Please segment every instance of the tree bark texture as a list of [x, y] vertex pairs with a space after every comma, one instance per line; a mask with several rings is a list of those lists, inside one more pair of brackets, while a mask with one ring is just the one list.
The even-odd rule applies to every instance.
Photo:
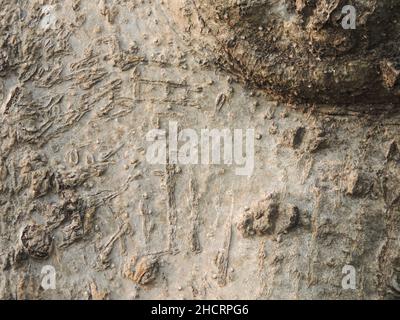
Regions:
[[[400, 1], [391, 0], [296, 0], [236, 0], [173, 0], [169, 1], [83, 0], [0, 0], [0, 297], [6, 299], [391, 299], [400, 297], [400, 194], [399, 37]], [[198, 131], [206, 128], [255, 129], [254, 171], [250, 177], [235, 175], [235, 165], [150, 164], [146, 159], [147, 133], [153, 129], [168, 130], [171, 123]], [[357, 8], [357, 29], [344, 30], [341, 25], [345, 4]], [[43, 271], [50, 266], [56, 273], [55, 288], [43, 288]], [[356, 273], [354, 289], [342, 285], [348, 266]]]

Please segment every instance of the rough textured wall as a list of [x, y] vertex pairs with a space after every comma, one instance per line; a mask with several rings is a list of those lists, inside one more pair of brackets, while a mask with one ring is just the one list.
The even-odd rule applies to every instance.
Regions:
[[[390, 57], [379, 53], [388, 42], [383, 35], [388, 25], [388, 39], [398, 40], [396, 19], [385, 25], [376, 42], [365, 34], [375, 34], [365, 22], [353, 35], [362, 44], [354, 49], [347, 33], [325, 33], [332, 25], [321, 18], [330, 16], [342, 1], [319, 1], [323, 15], [312, 15], [307, 1], [238, 1], [244, 6], [239, 11], [232, 1], [84, 0], [65, 1], [37, 0], [0, 0], [0, 297], [4, 299], [72, 299], [219, 298], [266, 299], [277, 298], [378, 299], [399, 297], [400, 166], [399, 135], [400, 118], [396, 111], [396, 67]], [[236, 175], [234, 165], [150, 165], [146, 159], [146, 133], [155, 128], [168, 129], [170, 122], [177, 122], [180, 128], [206, 128], [255, 129], [255, 169], [250, 177]], [[368, 61], [366, 69], [356, 68], [347, 88], [331, 78], [310, 77], [310, 73], [344, 61], [352, 61]], [[399, 16], [397, 1], [352, 1], [357, 5], [363, 3], [362, 18], [386, 16], [386, 5], [392, 6], [391, 15]], [[252, 9], [265, 8], [267, 27], [271, 12], [278, 14], [279, 24], [268, 25], [276, 39], [258, 27], [258, 14], [252, 14]], [[357, 272], [356, 290], [342, 290], [342, 270], [345, 265], [353, 265]], [[43, 266], [54, 266], [57, 282], [54, 291], [41, 288]], [[321, 62], [303, 69], [302, 52], [321, 50]], [[231, 32], [254, 38], [227, 48], [225, 38]], [[231, 30], [225, 31], [226, 23], [216, 21], [216, 11], [225, 14]], [[315, 37], [308, 46], [303, 46], [305, 30]], [[394, 74], [394, 82], [381, 82], [385, 71]], [[280, 27], [289, 16], [295, 22], [287, 26], [288, 34]], [[358, 91], [362, 95], [344, 108], [341, 102], [353, 98]], [[288, 59], [293, 43], [298, 43], [292, 60]], [[301, 97], [295, 94], [291, 85], [301, 87]], [[303, 99], [312, 101], [306, 105], [291, 103]], [[262, 60], [254, 61], [258, 50], [263, 52]], [[332, 48], [327, 43], [330, 37], [337, 39]], [[383, 68], [380, 58], [386, 59], [387, 69]], [[295, 25], [303, 32], [290, 32]], [[312, 104], [314, 98], [325, 104]], [[257, 45], [264, 37], [268, 42]]]

